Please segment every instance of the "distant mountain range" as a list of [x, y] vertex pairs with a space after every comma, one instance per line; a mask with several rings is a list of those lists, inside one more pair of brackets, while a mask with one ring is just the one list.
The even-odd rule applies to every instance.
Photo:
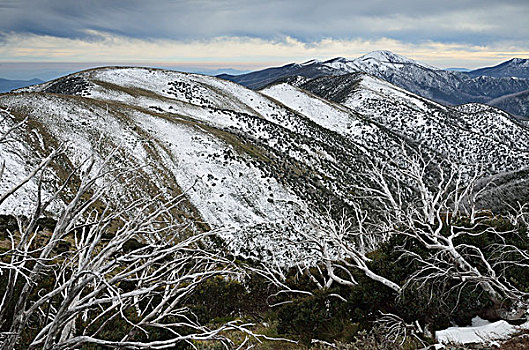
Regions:
[[529, 59], [514, 58], [496, 66], [478, 69], [467, 72], [467, 74], [473, 77], [484, 76], [495, 77], [499, 78], [504, 77], [529, 78]]
[[33, 85], [43, 83], [43, 81], [39, 79], [25, 80], [12, 80], [4, 79], [0, 78], [0, 93], [7, 92], [16, 89]]
[[[497, 66], [468, 71], [442, 70], [393, 53], [388, 51], [375, 51], [355, 59], [348, 59], [340, 57], [325, 61], [312, 60], [301, 64], [294, 63], [279, 67], [275, 67], [240, 75], [219, 75], [218, 77], [236, 82], [253, 89], [259, 89], [284, 78], [296, 76], [307, 78], [316, 78], [324, 76], [336, 76], [359, 72], [363, 72], [384, 80], [424, 97], [428, 98], [446, 105], [456, 105], [468, 103], [484, 103], [499, 107], [514, 115], [523, 116], [528, 116], [527, 94], [521, 93], [529, 90], [529, 60], [516, 58], [503, 63]], [[512, 100], [513, 93], [517, 99]]]

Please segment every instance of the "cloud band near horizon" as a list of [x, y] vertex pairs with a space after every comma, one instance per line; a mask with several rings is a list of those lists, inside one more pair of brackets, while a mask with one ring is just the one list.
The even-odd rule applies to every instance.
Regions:
[[0, 61], [7, 62], [163, 62], [177, 64], [231, 64], [233, 68], [261, 66], [307, 60], [313, 58], [326, 59], [338, 56], [355, 57], [373, 50], [386, 49], [441, 68], [459, 66], [471, 68], [494, 64], [513, 57], [529, 58], [529, 2], [523, 0], [493, 1], [489, 0], [443, 1], [425, 0], [421, 1], [405, 0], [392, 2], [377, 0], [367, 1], [354, 1], [272, 0], [265, 2], [254, 0], [168, 0], [146, 1], [88, 0], [83, 1], [61, 0], [0, 0]]

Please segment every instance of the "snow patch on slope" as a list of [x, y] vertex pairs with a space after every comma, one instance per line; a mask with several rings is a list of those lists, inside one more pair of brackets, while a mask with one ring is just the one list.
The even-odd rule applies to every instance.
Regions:
[[436, 339], [443, 344], [460, 344], [464, 345], [469, 344], [489, 344], [498, 340], [503, 340], [508, 338], [515, 333], [525, 329], [529, 329], [529, 321], [519, 326], [512, 325], [503, 320], [491, 323], [476, 316], [472, 321], [472, 325], [468, 327], [451, 327], [447, 329], [436, 332]]
[[299, 89], [288, 84], [277, 84], [263, 90], [261, 90], [262, 93], [273, 98], [288, 107], [304, 115], [311, 120], [327, 129], [334, 131], [342, 135], [356, 138], [358, 139], [374, 132], [374, 128], [366, 122], [354, 117], [351, 112], [339, 105], [333, 104]]
[[[300, 132], [296, 119], [292, 117], [286, 109], [279, 106], [265, 96], [229, 81], [202, 75], [150, 69], [132, 68], [113, 69], [99, 70], [92, 72], [93, 79], [131, 88], [137, 88], [153, 92], [169, 100], [161, 104], [155, 103], [160, 108], [170, 113], [171, 99], [192, 105], [209, 108], [226, 109], [236, 112], [255, 115], [286, 128], [291, 131]], [[116, 97], [115, 92], [108, 93], [96, 90], [90, 97], [101, 99], [112, 99]], [[153, 104], [147, 99], [135, 101], [135, 96], [129, 96], [125, 103], [138, 104], [145, 108]], [[187, 107], [182, 108], [174, 108], [173, 111], [182, 111], [185, 115]], [[197, 109], [193, 109], [190, 114], [194, 114]], [[179, 107], [184, 107], [181, 103]]]
[[[153, 136], [159, 138], [168, 147], [170, 154], [159, 153], [165, 157], [165, 163], [172, 171], [177, 183], [186, 190], [191, 201], [198, 210], [205, 221], [214, 227], [226, 226], [239, 227], [270, 222], [274, 222], [287, 217], [290, 207], [282, 204], [289, 202], [299, 202], [298, 198], [287, 191], [273, 178], [267, 178], [261, 170], [247, 163], [242, 159], [232, 159], [228, 166], [221, 155], [227, 152], [231, 154], [235, 153], [232, 147], [219, 141], [197, 126], [193, 127], [156, 118], [137, 112], [134, 116], [135, 120]], [[275, 200], [269, 202], [270, 197]]]

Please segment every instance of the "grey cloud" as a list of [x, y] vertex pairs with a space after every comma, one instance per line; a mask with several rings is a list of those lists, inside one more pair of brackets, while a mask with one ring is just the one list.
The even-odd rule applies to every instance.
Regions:
[[82, 1], [60, 0], [30, 0], [8, 1], [0, 1], [0, 8], [5, 6], [0, 13], [0, 32], [18, 32], [97, 40], [86, 33], [87, 30], [97, 30], [136, 38], [190, 40], [205, 39], [221, 36], [245, 36], [269, 39], [279, 39], [290, 36], [304, 42], [317, 41], [326, 38], [345, 39], [358, 38], [371, 39], [387, 37], [410, 42], [416, 42], [428, 40], [482, 45], [492, 41], [521, 40], [526, 42], [529, 31], [529, 3], [525, 0], [498, 1], [494, 0], [442, 1], [426, 0], [422, 1], [406, 0], [389, 2], [380, 0], [362, 1], [341, 0], [333, 1], [293, 0], [289, 1], [277, 0], [170, 0], [148, 1], [88, 0]]

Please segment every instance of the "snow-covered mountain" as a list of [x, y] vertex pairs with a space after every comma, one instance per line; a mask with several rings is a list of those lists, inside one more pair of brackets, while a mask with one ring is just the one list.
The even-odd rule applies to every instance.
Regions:
[[232, 81], [252, 89], [259, 89], [265, 86], [285, 77], [300, 76], [311, 78], [322, 76], [339, 74], [341, 72], [330, 66], [323, 65], [321, 61], [315, 60], [311, 60], [301, 64], [293, 63], [278, 67], [269, 68], [262, 70], [239, 75], [223, 74], [216, 76], [223, 79]]
[[[447, 105], [455, 105], [473, 102], [487, 103], [493, 99], [529, 89], [529, 67], [524, 60], [516, 59], [506, 62], [504, 67], [495, 68], [496, 73], [480, 70], [465, 72], [442, 70], [387, 51], [375, 51], [355, 59], [349, 59], [341, 57], [322, 62], [318, 61], [311, 61], [304, 64], [291, 64], [287, 66], [268, 69], [236, 76], [222, 75], [221, 77], [255, 89], [262, 88], [275, 80], [279, 80], [294, 76], [301, 76], [307, 78], [313, 78], [332, 75], [341, 75], [359, 72], [365, 72], [419, 95]], [[505, 110], [514, 113], [514, 106], [512, 112], [509, 106], [504, 106]], [[513, 72], [512, 77], [506, 72]]]
[[[364, 73], [355, 73], [346, 75], [320, 77], [297, 84], [297, 86], [327, 100], [340, 104], [399, 135], [420, 145], [437, 151], [456, 160], [461, 164], [486, 164], [486, 168], [492, 172], [514, 170], [524, 167], [529, 155], [529, 129], [526, 125], [500, 110], [479, 104], [454, 107], [447, 107], [397, 87], [387, 82]], [[297, 107], [290, 104], [288, 100], [280, 94], [273, 94], [272, 96], [292, 108]], [[276, 85], [262, 90], [266, 95], [277, 89]]]
[[400, 70], [405, 68], [403, 67], [414, 67], [432, 70], [439, 70], [439, 69], [408, 58], [404, 56], [396, 54], [386, 50], [381, 50], [377, 51], [374, 51], [355, 59], [349, 60], [345, 58], [341, 57], [336, 58], [323, 62], [323, 65], [337, 69], [347, 73], [356, 72], [364, 72], [374, 74], [382, 70]]
[[[363, 176], [372, 164], [385, 163], [389, 172], [404, 156], [403, 149], [415, 149], [432, 158], [433, 163], [449, 157], [470, 171], [479, 163], [489, 175], [519, 170], [528, 163], [529, 129], [502, 111], [477, 105], [454, 108], [444, 106], [409, 92], [370, 75], [357, 73], [308, 79], [291, 79], [293, 84], [279, 83], [256, 92], [229, 81], [207, 76], [144, 68], [116, 68], [110, 67], [85, 71], [36, 86], [20, 89], [13, 93], [0, 95], [1, 130], [6, 130], [27, 117], [26, 125], [13, 133], [10, 142], [0, 144], [0, 153], [5, 161], [2, 190], [25, 175], [51, 148], [63, 143], [67, 145], [61, 168], [53, 168], [52, 182], [60, 180], [86, 156], [95, 153], [100, 163], [110, 151], [117, 149], [119, 156], [113, 160], [115, 166], [138, 169], [134, 180], [123, 183], [113, 196], [132, 199], [159, 194], [167, 198], [184, 193], [186, 200], [178, 207], [177, 214], [182, 218], [204, 223], [204, 227], [233, 227], [238, 234], [228, 237], [236, 248], [246, 253], [269, 247], [269, 231], [287, 230], [290, 225], [302, 220], [306, 208], [323, 213], [330, 205], [338, 212], [358, 198], [354, 189], [365, 181]], [[31, 182], [0, 208], [1, 213], [24, 213], [30, 210], [32, 193], [36, 192], [36, 183]]]
[[[246, 232], [245, 236], [235, 237], [250, 245], [252, 232], [262, 232], [263, 226], [282, 227], [301, 218], [306, 208], [323, 212], [330, 204], [338, 210], [348, 205], [354, 196], [351, 186], [358, 183], [360, 174], [365, 172], [366, 160], [387, 159], [401, 147], [402, 138], [341, 106], [307, 95], [307, 110], [302, 113], [294, 110], [265, 95], [224, 80], [206, 76], [151, 69], [133, 68], [102, 68], [78, 73], [37, 86], [21, 89], [15, 93], [0, 95], [1, 128], [5, 131], [25, 117], [29, 118], [27, 124], [13, 134], [12, 142], [0, 144], [0, 153], [6, 162], [1, 191], [25, 176], [51, 148], [64, 142], [67, 146], [63, 169], [55, 169], [53, 177], [59, 181], [84, 158], [95, 152], [100, 163], [113, 148], [120, 150], [114, 166], [138, 169], [138, 180], [127, 183], [114, 193], [115, 197], [135, 199], [160, 193], [167, 198], [184, 192], [187, 200], [179, 207], [177, 215], [204, 223], [205, 227], [229, 227]], [[26, 214], [31, 206], [31, 193], [36, 192], [36, 183], [32, 182], [0, 208], [2, 213]], [[326, 115], [320, 115], [321, 106], [311, 108], [311, 101], [316, 101], [326, 108]], [[267, 244], [261, 235], [253, 237], [261, 244]]]

